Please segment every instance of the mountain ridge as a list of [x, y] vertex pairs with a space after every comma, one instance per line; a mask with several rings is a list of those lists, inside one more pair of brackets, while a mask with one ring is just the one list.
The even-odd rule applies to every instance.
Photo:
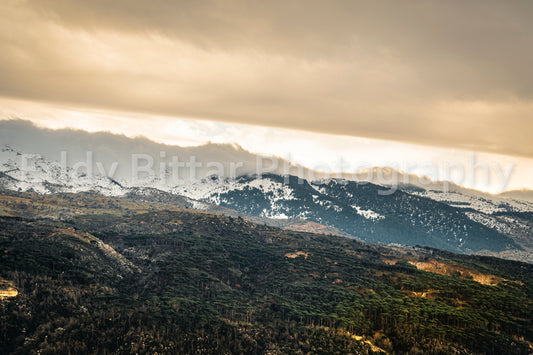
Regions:
[[[224, 167], [222, 176], [233, 178], [244, 175], [258, 174], [257, 159], [263, 159], [265, 164], [260, 172], [282, 175], [295, 175], [310, 181], [319, 180], [323, 178], [343, 178], [356, 181], [369, 181], [388, 188], [390, 179], [376, 180], [380, 176], [396, 175], [399, 189], [406, 180], [409, 187], [418, 187], [428, 190], [442, 190], [445, 186], [452, 191], [480, 193], [484, 195], [495, 197], [499, 195], [505, 197], [506, 193], [493, 194], [460, 186], [452, 182], [432, 180], [425, 176], [406, 173], [389, 167], [375, 167], [368, 170], [374, 171], [369, 178], [365, 171], [353, 172], [322, 172], [310, 169], [288, 161], [280, 157], [259, 155], [247, 151], [238, 145], [232, 144], [207, 143], [203, 145], [184, 147], [159, 143], [142, 136], [133, 138], [108, 132], [90, 132], [73, 129], [49, 129], [38, 127], [31, 122], [19, 119], [0, 120], [0, 140], [2, 147], [6, 145], [21, 153], [36, 154], [52, 162], [62, 162], [61, 152], [65, 153], [64, 166], [72, 168], [73, 164], [87, 162], [87, 153], [90, 152], [93, 165], [101, 164], [102, 169], [96, 166], [92, 168], [94, 175], [107, 176], [127, 185], [131, 176], [132, 154], [143, 154], [154, 158], [154, 169], [158, 170], [158, 162], [167, 164], [166, 171], [172, 157], [176, 156], [186, 163], [192, 155], [205, 166], [195, 178], [199, 180], [216, 174], [210, 174], [206, 166], [208, 162], [221, 162]], [[230, 175], [230, 162], [245, 164], [236, 175]], [[522, 190], [528, 201], [533, 190]], [[269, 165], [273, 160], [277, 161], [277, 167], [273, 169]], [[520, 195], [515, 191], [510, 191], [508, 195]], [[422, 179], [426, 184], [419, 184]], [[117, 168], [112, 167], [116, 162]], [[159, 182], [154, 181], [152, 186]], [[19, 144], [23, 141], [24, 145]]]
[[[136, 184], [123, 179], [116, 179], [100, 173], [108, 171], [103, 164], [90, 171], [83, 165], [81, 170], [66, 166], [59, 162], [49, 160], [38, 154], [28, 154], [3, 145], [0, 151], [0, 187], [13, 190], [51, 193], [93, 191], [110, 196], [130, 195], [130, 198], [159, 200], [172, 199], [179, 206], [221, 213], [284, 228], [328, 233], [349, 236], [364, 240], [386, 244], [423, 245], [465, 253], [482, 253], [533, 262], [533, 222], [529, 213], [533, 212], [533, 203], [516, 199], [491, 195], [455, 186], [448, 192], [406, 184], [386, 193], [390, 187], [375, 184], [371, 181], [356, 181], [340, 178], [325, 178], [309, 181], [296, 176], [268, 173], [260, 175], [246, 174], [234, 178], [212, 175], [183, 184], [173, 184], [166, 177]], [[230, 151], [242, 154], [243, 149], [229, 146]], [[234, 156], [230, 153], [224, 160], [228, 164]], [[218, 147], [212, 144], [208, 149], [217, 151]], [[163, 170], [168, 174], [168, 166]]]

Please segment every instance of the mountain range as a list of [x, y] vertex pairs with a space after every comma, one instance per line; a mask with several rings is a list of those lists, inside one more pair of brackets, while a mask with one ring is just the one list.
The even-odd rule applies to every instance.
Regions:
[[[533, 263], [533, 204], [527, 197], [530, 193], [526, 191], [492, 195], [450, 184], [448, 191], [443, 191], [438, 182], [423, 186], [415, 184], [401, 184], [392, 191], [390, 186], [359, 180], [357, 175], [326, 179], [316, 172], [311, 174], [315, 179], [306, 179], [310, 171], [296, 166], [294, 171], [301, 172], [299, 176], [283, 174], [284, 160], [271, 172], [259, 175], [252, 173], [259, 158], [237, 146], [211, 144], [206, 146], [186, 148], [164, 146], [141, 138], [134, 139], [105, 133], [92, 134], [79, 131], [57, 131], [40, 129], [25, 122], [9, 121], [3, 123], [0, 152], [0, 187], [11, 190], [44, 193], [57, 193], [91, 191], [110, 196], [122, 196], [141, 201], [171, 202], [179, 206], [244, 218], [253, 222], [284, 228], [340, 235], [369, 242], [390, 245], [427, 246], [460, 253], [491, 255]], [[163, 167], [153, 179], [136, 180], [128, 179], [127, 171], [133, 163], [127, 157], [140, 152], [157, 157], [153, 167]], [[206, 163], [196, 176], [184, 176], [183, 183], [174, 183], [170, 177], [171, 169], [167, 163], [171, 154], [165, 152], [173, 152], [185, 162], [193, 156], [201, 163]], [[228, 177], [223, 175], [233, 162], [240, 162], [243, 168], [240, 175]], [[219, 160], [222, 164], [221, 174], [211, 174], [206, 162]], [[22, 134], [36, 137], [23, 147], [15, 141]], [[73, 138], [77, 140], [74, 150], [70, 148]], [[74, 157], [83, 163], [76, 167]], [[71, 156], [61, 156], [62, 150]]]

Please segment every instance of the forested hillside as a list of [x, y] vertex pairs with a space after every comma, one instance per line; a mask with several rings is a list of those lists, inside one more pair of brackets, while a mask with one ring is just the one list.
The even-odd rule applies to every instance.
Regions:
[[458, 353], [527, 354], [533, 351], [533, 265], [488, 257], [460, 255], [428, 248], [394, 248], [369, 244], [345, 237], [289, 231], [223, 216], [184, 209], [161, 203], [149, 203], [89, 194], [41, 195], [5, 191], [0, 198], [0, 344], [3, 353], [67, 354], [72, 353], [178, 353], [182, 354], [239, 353], [276, 354], [339, 353]]

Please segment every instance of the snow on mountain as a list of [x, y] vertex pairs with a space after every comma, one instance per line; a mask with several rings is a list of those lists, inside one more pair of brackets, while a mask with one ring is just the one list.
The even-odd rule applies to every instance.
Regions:
[[448, 193], [405, 186], [393, 194], [384, 196], [378, 194], [384, 187], [375, 184], [344, 179], [326, 179], [310, 182], [291, 176], [284, 177], [278, 174], [257, 175], [243, 175], [234, 179], [213, 175], [198, 180], [192, 179], [186, 183], [177, 183], [171, 179], [172, 168], [164, 165], [157, 177], [141, 181], [129, 181], [123, 178], [106, 176], [107, 169], [95, 168], [87, 172], [87, 166], [74, 168], [37, 154], [26, 154], [4, 144], [0, 149], [0, 187], [14, 190], [44, 193], [94, 191], [107, 195], [126, 195], [134, 190], [136, 194], [156, 194], [160, 191], [185, 198], [181, 203], [184, 207], [209, 210], [213, 204], [254, 217], [287, 220], [301, 219], [333, 228], [341, 232], [367, 241], [387, 244], [426, 245], [458, 252], [471, 252], [485, 248], [492, 252], [520, 248], [512, 241], [519, 236], [521, 245], [529, 245], [533, 232], [530, 227], [530, 216], [524, 215], [533, 211], [533, 203], [467, 190], [455, 190]]
[[216, 203], [220, 203], [220, 195], [229, 191], [240, 191], [248, 189], [260, 189], [263, 193], [272, 195], [272, 203], [281, 200], [289, 200], [293, 199], [292, 190], [288, 186], [276, 181], [265, 179], [255, 179], [244, 182], [240, 180], [212, 176], [199, 181], [184, 185], [179, 185], [172, 188], [172, 192], [194, 199], [201, 200], [208, 199]]
[[433, 181], [427, 177], [401, 172], [388, 167], [383, 168], [379, 167], [374, 168], [358, 172], [351, 180], [369, 181], [375, 184], [383, 186], [387, 188], [395, 188], [390, 182], [395, 181], [398, 183], [397, 188], [411, 194], [430, 198], [434, 200], [442, 202], [454, 207], [465, 209], [472, 209], [480, 212], [489, 214], [499, 212], [510, 211], [533, 212], [533, 191], [526, 190], [512, 191], [506, 192], [496, 195], [476, 190], [463, 187], [449, 181]]
[[196, 200], [207, 201], [214, 204], [223, 205], [229, 203], [227, 194], [246, 193], [250, 191], [259, 191], [262, 195], [267, 197], [269, 202], [262, 210], [261, 217], [278, 219], [299, 218], [305, 217], [303, 215], [291, 216], [283, 212], [280, 203], [285, 201], [296, 200], [293, 189], [282, 182], [273, 180], [268, 178], [261, 179], [253, 178], [244, 178], [232, 179], [214, 176], [189, 184], [176, 186], [171, 189], [172, 193], [179, 194]]
[[434, 200], [442, 202], [454, 207], [464, 209], [470, 209], [487, 214], [490, 214], [498, 212], [509, 212], [513, 211], [528, 212], [533, 212], [533, 203], [531, 202], [487, 194], [471, 190], [463, 189], [463, 191], [452, 191], [446, 192], [430, 190], [422, 191], [410, 191], [411, 194], [430, 198]]
[[47, 160], [38, 154], [30, 154], [19, 152], [7, 145], [2, 145], [0, 149], [0, 184], [5, 188], [22, 191], [34, 191], [40, 193], [96, 191], [108, 195], [119, 195], [123, 194], [123, 187], [115, 181], [99, 174], [89, 174], [82, 172], [77, 172], [70, 168], [62, 166], [59, 162]]
[[494, 216], [476, 212], [465, 212], [466, 215], [472, 220], [482, 224], [492, 229], [494, 229], [501, 233], [506, 234], [511, 233], [512, 229], [510, 225], [518, 223], [516, 220], [508, 217], [498, 218], [494, 217]]
[[175, 186], [197, 181], [214, 175], [232, 178], [239, 176], [267, 172], [281, 175], [289, 164], [296, 171], [302, 171], [305, 175], [308, 170], [279, 158], [266, 157], [251, 153], [234, 144], [216, 144], [210, 143], [199, 146], [182, 147], [158, 143], [143, 137], [130, 138], [125, 136], [102, 132], [89, 133], [85, 131], [66, 129], [53, 130], [36, 127], [29, 122], [20, 120], [0, 121], [0, 144], [5, 144], [17, 151], [25, 153], [37, 153], [50, 161], [64, 161], [66, 166], [73, 167], [77, 164], [88, 164], [95, 174], [107, 176], [124, 185], [154, 187], [167, 191]]
[[360, 215], [370, 220], [377, 220], [385, 218], [384, 216], [371, 210], [365, 210], [358, 206], [354, 205], [350, 206], [355, 209], [359, 215]]

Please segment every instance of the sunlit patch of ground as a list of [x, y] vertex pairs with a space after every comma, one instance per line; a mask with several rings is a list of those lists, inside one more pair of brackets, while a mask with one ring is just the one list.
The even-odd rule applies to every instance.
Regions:
[[486, 274], [463, 266], [455, 265], [434, 260], [429, 261], [407, 261], [418, 269], [424, 271], [431, 272], [447, 276], [457, 276], [466, 279], [471, 279], [481, 284], [495, 286], [506, 280], [506, 279], [490, 274]]
[[304, 256], [306, 260], [309, 255], [310, 254], [302, 251], [296, 251], [298, 252], [291, 253], [287, 253], [286, 252], [285, 257], [292, 258], [292, 259], [296, 258], [300, 256]]
[[12, 282], [6, 280], [0, 279], [0, 300], [17, 296], [19, 292], [18, 291], [15, 287]]

